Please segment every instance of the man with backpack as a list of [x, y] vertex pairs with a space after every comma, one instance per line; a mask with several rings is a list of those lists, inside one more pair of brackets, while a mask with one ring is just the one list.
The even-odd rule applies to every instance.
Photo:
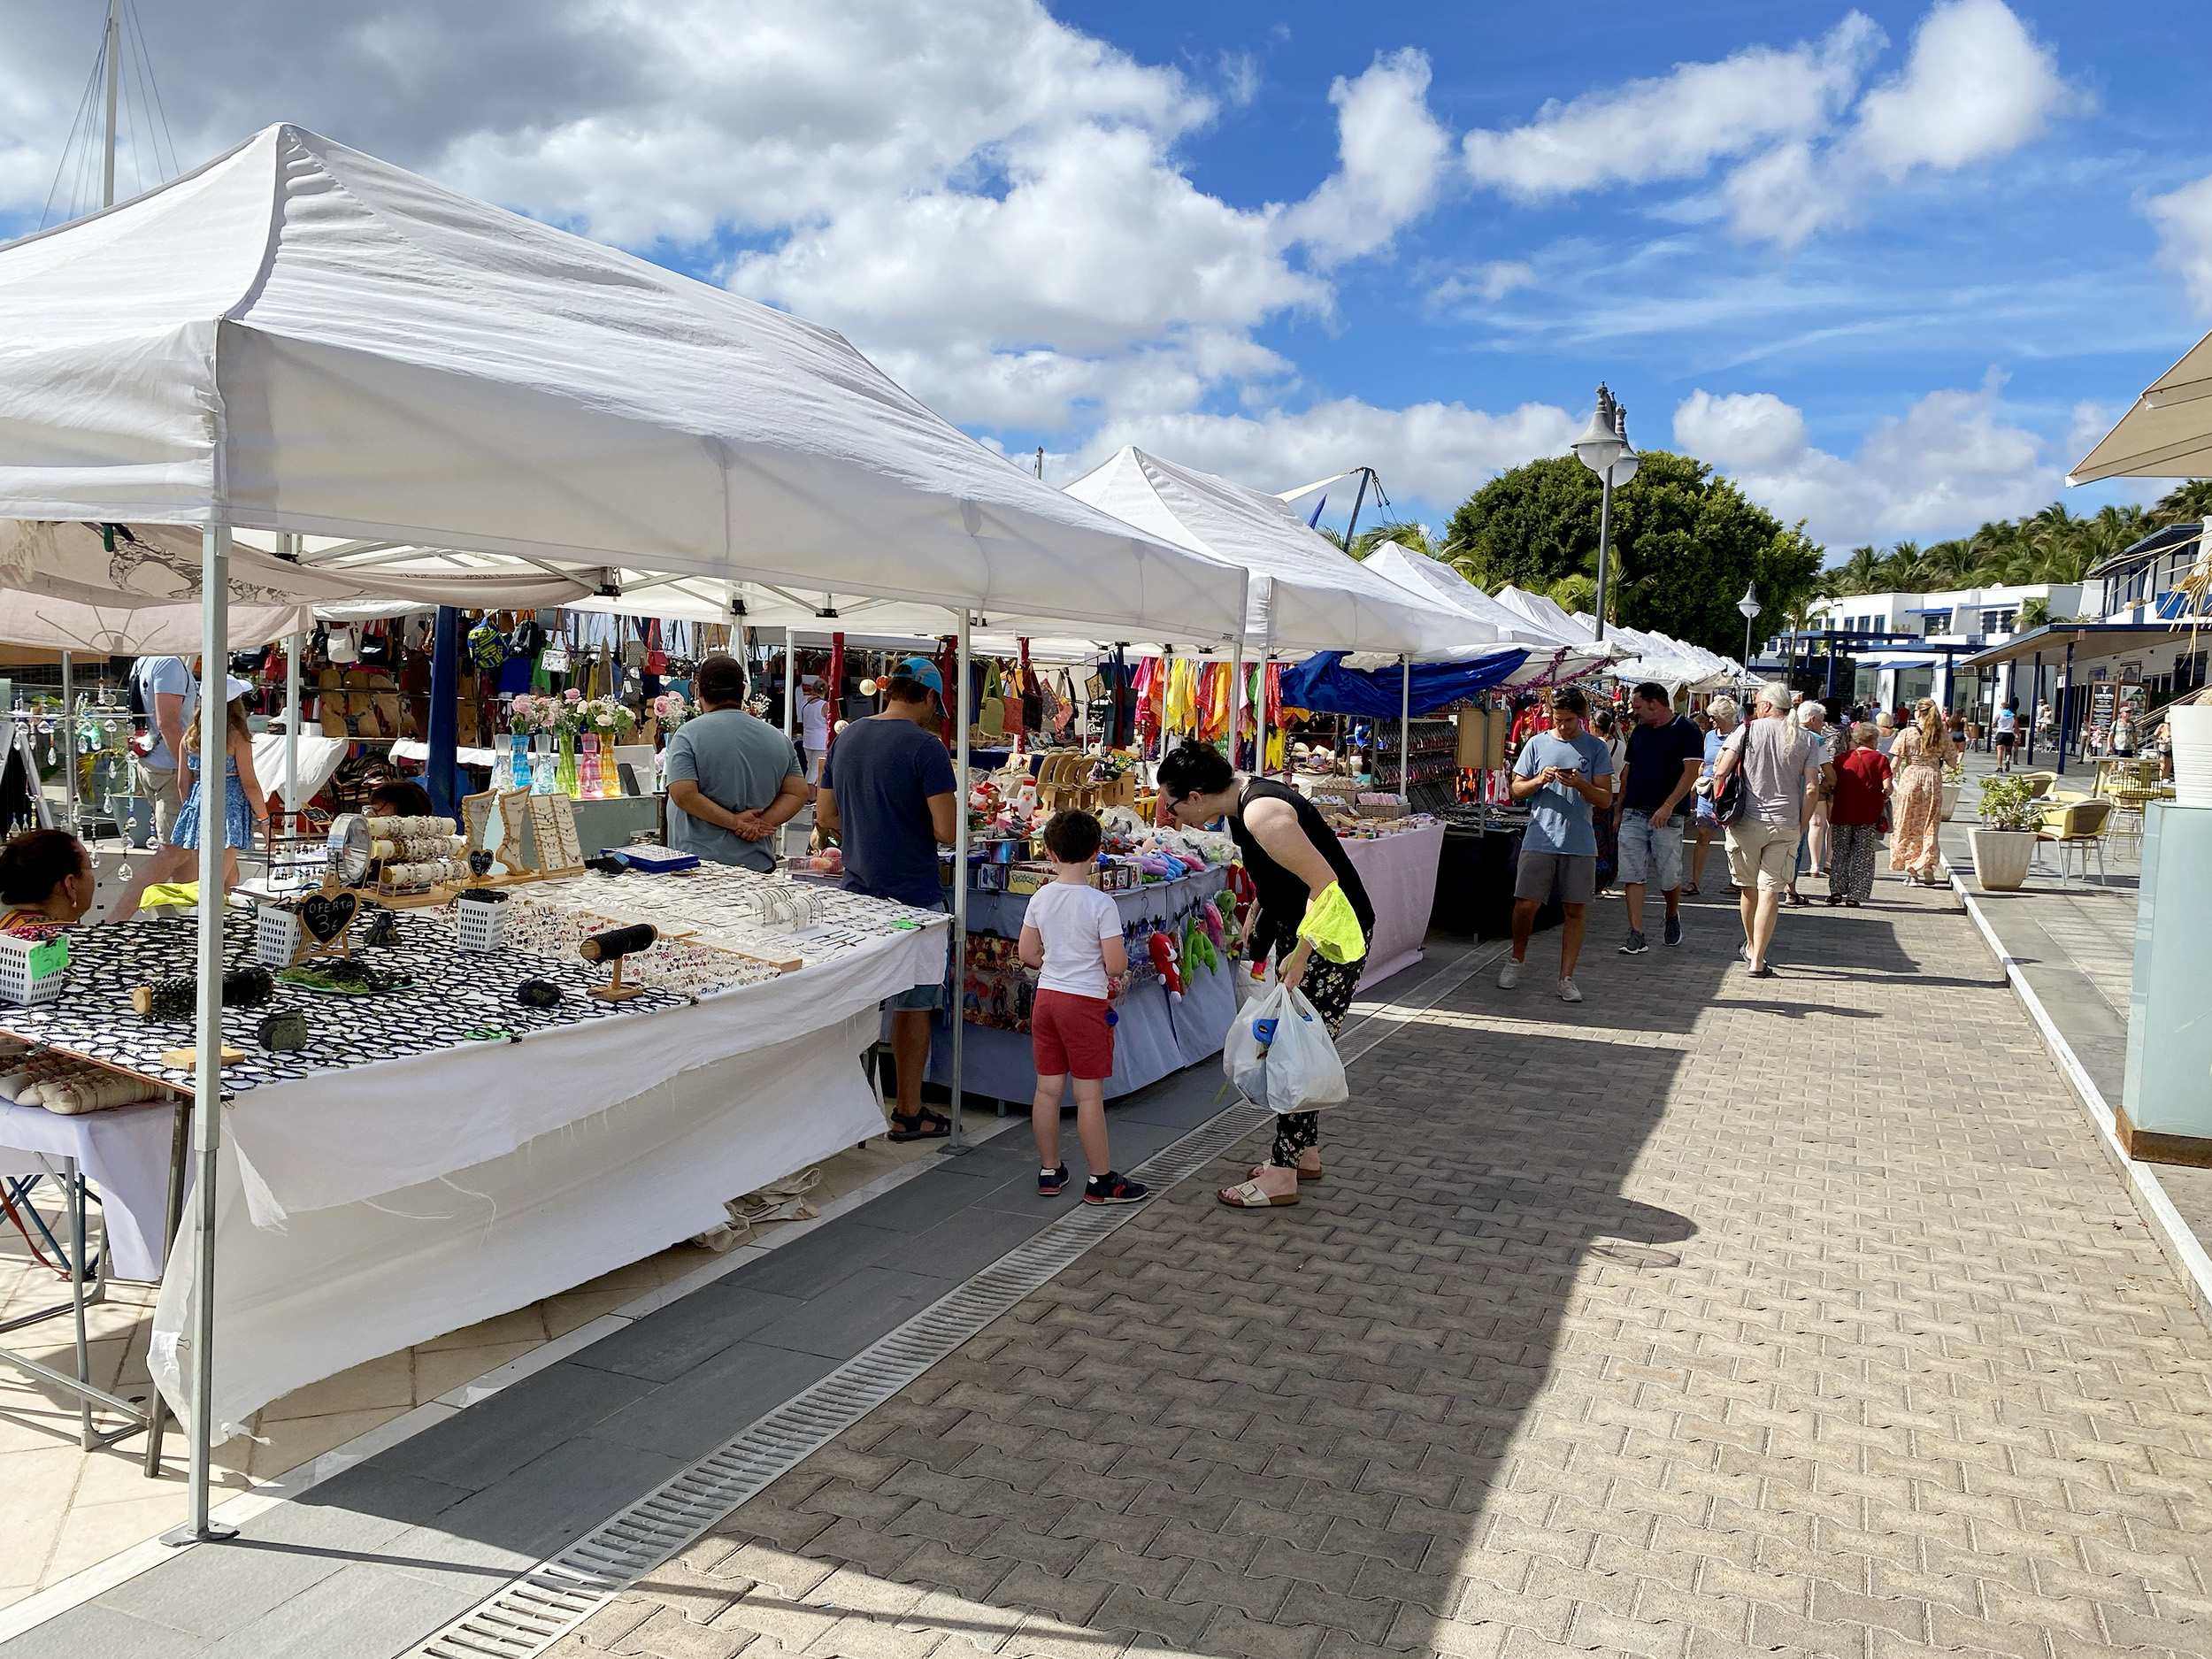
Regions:
[[1739, 952], [1755, 978], [1773, 976], [1766, 960], [1783, 893], [1794, 878], [1798, 841], [1816, 804], [1820, 778], [1820, 749], [1790, 718], [1791, 690], [1784, 681], [1763, 684], [1755, 694], [1754, 713], [1728, 741], [1716, 764], [1713, 781], [1717, 816], [1724, 822], [1732, 877], [1739, 887], [1744, 942]]

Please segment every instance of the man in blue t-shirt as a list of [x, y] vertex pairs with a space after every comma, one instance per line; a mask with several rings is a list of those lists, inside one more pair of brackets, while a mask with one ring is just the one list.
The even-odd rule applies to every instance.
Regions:
[[191, 667], [181, 657], [142, 657], [133, 664], [131, 678], [146, 716], [147, 752], [137, 761], [138, 793], [150, 803], [153, 837], [162, 846], [167, 846], [184, 795], [179, 781], [180, 763], [176, 753], [182, 746], [183, 733], [196, 710], [198, 687]]
[[[886, 706], [880, 713], [849, 725], [827, 752], [815, 807], [816, 845], [833, 836], [840, 838], [849, 890], [927, 910], [948, 908], [939, 873], [938, 848], [956, 841], [960, 787], [949, 757], [936, 730], [944, 684], [936, 666], [917, 656], [900, 662], [886, 686]], [[901, 1141], [949, 1135], [949, 1119], [920, 1105], [920, 1086], [927, 1061], [933, 1011], [944, 1004], [942, 981], [920, 986], [889, 1000], [898, 1102], [889, 1139]]]
[[1594, 895], [1597, 847], [1592, 810], [1609, 810], [1612, 800], [1612, 756], [1604, 741], [1585, 729], [1588, 703], [1580, 689], [1563, 686], [1550, 695], [1553, 729], [1530, 736], [1517, 756], [1510, 787], [1513, 799], [1529, 803], [1529, 817], [1516, 876], [1512, 956], [1501, 970], [1498, 984], [1508, 990], [1518, 985], [1537, 910], [1555, 895], [1562, 904], [1561, 962], [1557, 992], [1562, 1001], [1577, 1003], [1584, 999], [1572, 977], [1585, 929], [1586, 906]]
[[1704, 736], [1691, 720], [1675, 713], [1668, 689], [1657, 682], [1642, 682], [1632, 692], [1632, 723], [1616, 810], [1620, 877], [1627, 910], [1628, 936], [1619, 950], [1624, 955], [1642, 954], [1648, 949], [1642, 930], [1646, 884], [1655, 880], [1665, 898], [1664, 944], [1678, 947], [1682, 938], [1679, 915], [1684, 819], [1690, 814], [1677, 810], [1692, 795], [1703, 765]]

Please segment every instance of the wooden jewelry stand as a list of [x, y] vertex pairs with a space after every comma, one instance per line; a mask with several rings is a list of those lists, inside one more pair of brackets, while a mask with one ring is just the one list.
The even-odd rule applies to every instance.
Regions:
[[613, 961], [611, 978], [607, 985], [587, 987], [587, 995], [596, 1000], [613, 1002], [626, 1001], [643, 994], [645, 987], [624, 984], [623, 977], [624, 957], [615, 957]]

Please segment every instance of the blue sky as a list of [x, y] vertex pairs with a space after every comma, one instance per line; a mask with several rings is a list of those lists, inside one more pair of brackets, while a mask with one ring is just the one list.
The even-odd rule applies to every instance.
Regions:
[[[2212, 268], [2212, 132], [2201, 10], [1943, 0], [1932, 4], [1494, 7], [1106, 4], [684, 0], [625, 11], [575, 0], [362, 0], [338, 16], [264, 0], [150, 4], [142, 26], [180, 161], [189, 166], [272, 119], [293, 119], [451, 183], [835, 326], [947, 415], [1010, 451], [1048, 450], [1048, 476], [1063, 482], [1126, 442], [1274, 490], [1371, 462], [1402, 510], [1433, 522], [1496, 468], [1564, 447], [1602, 377], [1630, 408], [1632, 437], [1704, 455], [1832, 546], [1951, 534], [2054, 499], [2066, 465], [2208, 326]], [[35, 224], [99, 34], [96, 0], [0, 0], [0, 231]], [[2148, 480], [2066, 493], [2077, 510], [2160, 493]]]

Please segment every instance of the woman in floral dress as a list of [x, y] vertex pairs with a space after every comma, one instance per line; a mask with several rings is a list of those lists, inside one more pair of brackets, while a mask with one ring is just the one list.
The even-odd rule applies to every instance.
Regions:
[[1890, 868], [1925, 885], [1935, 885], [1943, 767], [1951, 757], [1952, 747], [1943, 713], [1932, 698], [1922, 698], [1916, 705], [1913, 723], [1899, 734], [1891, 755], [1893, 779], [1892, 802], [1895, 826], [1890, 848]]

